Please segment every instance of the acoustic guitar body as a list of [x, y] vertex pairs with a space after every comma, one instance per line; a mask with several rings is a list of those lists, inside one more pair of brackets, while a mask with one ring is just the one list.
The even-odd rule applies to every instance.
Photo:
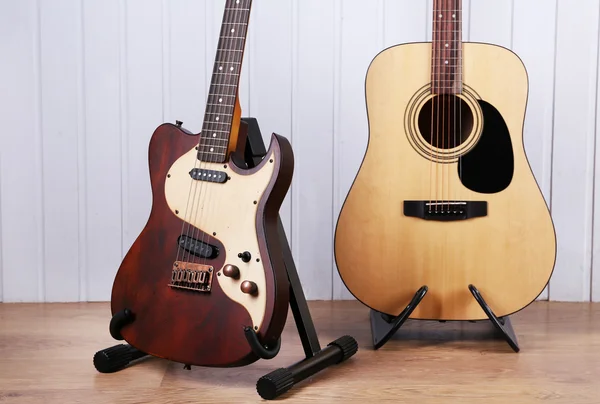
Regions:
[[[120, 333], [129, 344], [148, 354], [187, 364], [201, 366], [226, 367], [246, 365], [258, 359], [245, 338], [244, 327], [253, 327], [261, 342], [272, 346], [279, 338], [287, 317], [289, 298], [289, 285], [279, 247], [277, 228], [278, 211], [291, 182], [293, 167], [293, 156], [290, 144], [285, 138], [273, 134], [270, 147], [263, 161], [253, 169], [242, 169], [230, 160], [224, 164], [202, 163], [203, 168], [225, 173], [231, 178], [226, 183], [194, 182], [189, 173], [196, 164], [198, 136], [190, 134], [174, 125], [164, 124], [157, 129], [150, 140], [149, 161], [153, 200], [149, 221], [126, 255], [117, 273], [113, 287], [111, 305], [113, 314], [128, 308], [134, 315], [134, 321], [123, 328]], [[195, 256], [181, 246], [181, 236], [212, 246], [219, 254], [214, 258], [206, 259]], [[174, 276], [177, 270], [203, 270], [211, 280], [203, 283], [202, 291], [189, 279]], [[243, 281], [253, 282], [257, 288], [255, 294], [243, 293]], [[227, 276], [227, 264], [237, 267], [238, 277]], [[249, 251], [251, 258], [247, 263], [237, 254]]]
[[421, 286], [428, 285], [429, 291], [410, 317], [417, 319], [446, 320], [477, 320], [487, 318], [469, 291], [469, 283], [477, 287], [497, 316], [509, 315], [527, 306], [542, 292], [552, 273], [556, 254], [555, 232], [548, 208], [528, 163], [523, 143], [523, 128], [528, 92], [528, 78], [523, 63], [513, 52], [499, 46], [475, 43], [462, 43], [462, 90], [457, 94], [443, 94], [443, 101], [433, 102], [431, 67], [426, 62], [431, 61], [432, 43], [411, 43], [388, 48], [373, 59], [366, 78], [366, 98], [369, 126], [369, 140], [364, 159], [339, 216], [335, 238], [335, 258], [342, 281], [357, 299], [375, 310], [398, 316]]

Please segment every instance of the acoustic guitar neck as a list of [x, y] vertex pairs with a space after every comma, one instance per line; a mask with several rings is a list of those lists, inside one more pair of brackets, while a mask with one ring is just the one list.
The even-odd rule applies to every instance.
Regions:
[[432, 45], [432, 67], [431, 72], [432, 94], [458, 94], [462, 92], [462, 75], [463, 71], [462, 62], [463, 58], [462, 47], [462, 0], [434, 0], [432, 30], [433, 28]]

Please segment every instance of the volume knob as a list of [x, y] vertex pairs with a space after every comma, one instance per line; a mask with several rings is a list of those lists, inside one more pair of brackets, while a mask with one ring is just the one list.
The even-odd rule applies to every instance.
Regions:
[[247, 281], [242, 282], [241, 287], [241, 291], [246, 294], [255, 295], [256, 295], [258, 291], [258, 287], [257, 286], [254, 282], [245, 280]]
[[239, 268], [234, 265], [228, 264], [224, 266], [223, 271], [224, 276], [229, 277], [235, 279], [239, 278], [240, 274]]

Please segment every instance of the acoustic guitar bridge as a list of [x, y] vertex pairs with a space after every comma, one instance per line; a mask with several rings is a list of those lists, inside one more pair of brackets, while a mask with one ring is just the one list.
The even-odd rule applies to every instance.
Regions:
[[410, 217], [414, 217], [426, 220], [447, 221], [467, 220], [468, 219], [487, 216], [487, 201], [404, 201], [404, 215]]

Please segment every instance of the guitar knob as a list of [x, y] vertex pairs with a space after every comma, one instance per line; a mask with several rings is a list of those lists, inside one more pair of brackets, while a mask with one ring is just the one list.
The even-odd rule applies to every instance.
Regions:
[[240, 274], [239, 268], [234, 265], [228, 264], [224, 266], [223, 271], [224, 276], [229, 277], [235, 279], [239, 278]]
[[242, 253], [237, 254], [239, 255], [237, 256], [242, 259], [242, 261], [247, 263], [248, 262], [251, 260], [251, 256], [250, 252], [246, 251]]
[[257, 294], [258, 290], [257, 286], [254, 282], [245, 280], [247, 281], [242, 282], [241, 287], [241, 291], [246, 294], [255, 295]]

